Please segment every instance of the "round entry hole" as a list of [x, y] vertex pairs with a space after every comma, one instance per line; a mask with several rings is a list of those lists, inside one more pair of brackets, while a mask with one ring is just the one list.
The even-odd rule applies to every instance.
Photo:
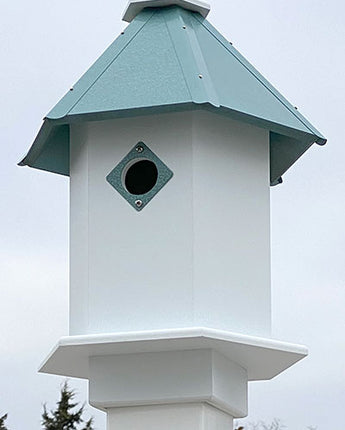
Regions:
[[124, 183], [126, 188], [128, 192], [134, 195], [140, 195], [148, 193], [156, 184], [158, 177], [158, 171], [156, 165], [152, 161], [144, 159], [146, 160], [138, 160], [128, 168], [125, 174], [124, 179]]

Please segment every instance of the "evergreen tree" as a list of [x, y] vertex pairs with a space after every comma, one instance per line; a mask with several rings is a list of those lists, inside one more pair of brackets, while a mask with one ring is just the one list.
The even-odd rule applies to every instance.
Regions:
[[[282, 430], [287, 429], [285, 425], [282, 424], [280, 420], [276, 419], [275, 419], [270, 423], [268, 424], [262, 421], [255, 423], [246, 423], [244, 427], [239, 425], [235, 423], [235, 425], [234, 429], [237, 430]], [[309, 430], [317, 430], [317, 427], [310, 426], [306, 428]]]
[[42, 425], [44, 430], [78, 430], [94, 430], [92, 418], [86, 422], [82, 417], [84, 410], [84, 406], [74, 409], [79, 405], [73, 401], [75, 395], [74, 391], [69, 389], [66, 381], [61, 389], [60, 398], [55, 411], [47, 411], [46, 405], [44, 405], [44, 410], [42, 416]]
[[6, 414], [0, 418], [0, 430], [8, 430], [4, 423], [7, 418], [7, 414]]

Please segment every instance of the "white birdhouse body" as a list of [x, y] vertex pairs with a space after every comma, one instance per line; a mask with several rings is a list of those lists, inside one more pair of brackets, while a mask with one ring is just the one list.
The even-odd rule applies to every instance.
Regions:
[[[70, 334], [75, 335], [202, 326], [261, 336], [270, 336], [270, 217], [269, 194], [269, 138], [268, 131], [209, 112], [196, 111], [192, 112], [146, 116], [73, 125], [71, 135], [71, 269]], [[138, 142], [143, 142], [173, 171], [173, 177], [142, 211], [138, 212], [104, 179]]]
[[131, 0], [123, 17], [130, 25], [49, 113], [30, 151], [20, 164], [70, 176], [70, 333], [61, 339], [41, 367], [42, 372], [88, 379], [91, 404], [109, 413], [108, 429], [187, 430], [231, 430], [232, 419], [247, 415], [247, 382], [271, 379], [307, 355], [305, 347], [271, 339], [270, 248], [270, 202], [269, 187], [281, 183], [283, 174], [313, 143], [324, 144], [326, 140], [205, 18], [211, 8], [201, 0]]

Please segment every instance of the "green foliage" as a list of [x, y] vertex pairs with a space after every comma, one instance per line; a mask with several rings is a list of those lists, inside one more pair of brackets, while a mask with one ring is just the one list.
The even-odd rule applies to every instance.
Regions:
[[7, 418], [7, 414], [6, 414], [0, 418], [0, 430], [8, 430], [6, 426], [5, 425], [5, 421]]
[[[58, 401], [56, 410], [48, 412], [45, 404], [42, 416], [42, 425], [44, 430], [78, 430], [94, 430], [93, 425], [93, 419], [86, 421], [82, 418], [84, 410], [84, 406], [77, 408], [78, 404], [73, 401], [75, 395], [74, 391], [69, 389], [66, 381], [61, 389], [60, 400]], [[83, 426], [76, 427], [81, 424]]]

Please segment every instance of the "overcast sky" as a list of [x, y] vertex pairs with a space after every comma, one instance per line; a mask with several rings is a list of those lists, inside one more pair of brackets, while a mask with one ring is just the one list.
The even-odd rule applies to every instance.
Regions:
[[[291, 430], [302, 429], [312, 424], [321, 429], [344, 430], [343, 412], [345, 401], [345, 221], [345, 149], [343, 139], [345, 95], [345, 2], [341, 0], [211, 0], [212, 8], [209, 19], [261, 73], [287, 97], [330, 140], [325, 147], [313, 146], [284, 177], [284, 184], [272, 189], [272, 257], [273, 333], [275, 338], [308, 345], [311, 356], [272, 381], [253, 383], [250, 387], [250, 420], [281, 418]], [[28, 149], [40, 127], [42, 118], [113, 40], [127, 24], [120, 20], [127, 0], [0, 0], [0, 80], [1, 174], [0, 197], [0, 413], [9, 412], [8, 424], [11, 430], [38, 430], [43, 402], [53, 406], [57, 398], [62, 378], [37, 374], [37, 368], [58, 338], [68, 333], [68, 178], [27, 168], [20, 168], [15, 165]], [[71, 385], [79, 391], [81, 402], [87, 399], [87, 382], [71, 380]], [[105, 429], [104, 414], [91, 409], [98, 430]]]

